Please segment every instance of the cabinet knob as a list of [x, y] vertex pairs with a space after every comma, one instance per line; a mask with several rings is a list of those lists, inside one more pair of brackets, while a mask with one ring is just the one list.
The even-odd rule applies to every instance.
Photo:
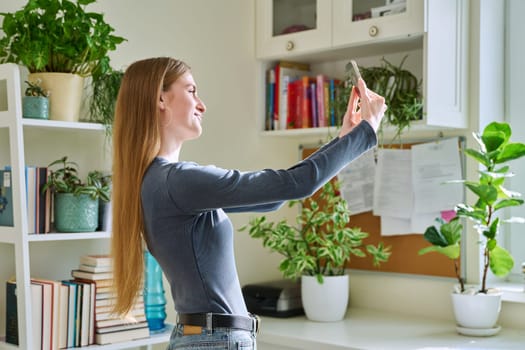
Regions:
[[369, 29], [369, 35], [373, 37], [374, 37], [378, 34], [379, 30], [377, 26], [371, 26]]
[[286, 44], [286, 50], [289, 51], [293, 50], [294, 48], [294, 42], [292, 41], [288, 41]]

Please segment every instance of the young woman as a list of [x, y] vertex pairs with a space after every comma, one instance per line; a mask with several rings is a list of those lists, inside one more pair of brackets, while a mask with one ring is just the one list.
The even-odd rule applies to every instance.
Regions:
[[225, 213], [230, 212], [276, 210], [287, 200], [304, 198], [312, 194], [350, 162], [377, 144], [376, 133], [386, 108], [384, 98], [367, 89], [364, 81], [360, 80], [358, 85], [359, 93], [352, 91], [339, 135], [308, 158], [287, 169], [244, 172], [178, 160], [184, 141], [198, 138], [202, 132], [202, 122], [206, 107], [197, 94], [197, 87], [188, 66], [181, 61], [166, 56], [134, 62], [125, 72], [117, 101], [113, 135], [113, 223], [112, 254], [114, 261], [114, 284], [118, 296], [114, 311], [124, 315], [129, 311], [141, 287], [143, 272], [143, 254], [144, 242], [161, 266], [170, 284], [178, 321], [171, 338], [169, 349], [180, 349], [192, 346], [196, 349], [255, 349], [256, 319], [248, 313], [242, 296], [233, 253], [233, 226]]

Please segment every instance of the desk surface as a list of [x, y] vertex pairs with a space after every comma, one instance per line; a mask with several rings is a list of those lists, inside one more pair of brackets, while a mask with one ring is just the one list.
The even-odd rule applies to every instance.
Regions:
[[456, 331], [454, 321], [434, 320], [416, 316], [411, 316], [361, 309], [349, 309], [343, 321], [326, 323], [308, 321], [305, 317], [281, 318], [262, 317], [261, 330], [258, 336], [258, 342], [283, 348], [296, 349], [317, 349], [329, 350], [352, 349], [360, 350], [393, 349], [405, 350], [416, 349], [424, 350], [495, 349], [517, 349], [521, 350], [525, 349], [525, 330], [503, 328], [497, 335], [489, 337], [476, 337], [459, 335]]

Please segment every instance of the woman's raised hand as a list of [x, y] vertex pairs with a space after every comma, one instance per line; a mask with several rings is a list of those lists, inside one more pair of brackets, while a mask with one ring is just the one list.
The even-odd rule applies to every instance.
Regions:
[[358, 79], [358, 90], [353, 86], [350, 96], [346, 112], [343, 118], [343, 122], [339, 136], [341, 137], [345, 135], [363, 120], [367, 121], [376, 133], [380, 125], [381, 120], [387, 108], [384, 98], [366, 87], [366, 84], [363, 79]]

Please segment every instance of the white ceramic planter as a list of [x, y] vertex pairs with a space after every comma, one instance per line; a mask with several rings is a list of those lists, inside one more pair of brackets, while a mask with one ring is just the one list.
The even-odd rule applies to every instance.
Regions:
[[324, 276], [324, 284], [319, 284], [315, 276], [302, 276], [301, 283], [301, 292], [303, 307], [307, 318], [314, 321], [327, 322], [339, 321], [343, 319], [347, 310], [349, 295], [349, 278], [347, 274], [342, 276]]
[[42, 88], [50, 92], [49, 101], [49, 119], [56, 120], [74, 122], [79, 121], [80, 110], [83, 94], [84, 78], [76, 74], [64, 73], [55, 73], [47, 72], [45, 73], [31, 73], [28, 77], [30, 81], [35, 81], [40, 80]]
[[452, 293], [452, 301], [455, 318], [458, 326], [471, 329], [494, 329], [497, 325], [498, 320], [501, 307], [501, 293], [487, 294], [479, 293], [481, 294], [472, 295]]

